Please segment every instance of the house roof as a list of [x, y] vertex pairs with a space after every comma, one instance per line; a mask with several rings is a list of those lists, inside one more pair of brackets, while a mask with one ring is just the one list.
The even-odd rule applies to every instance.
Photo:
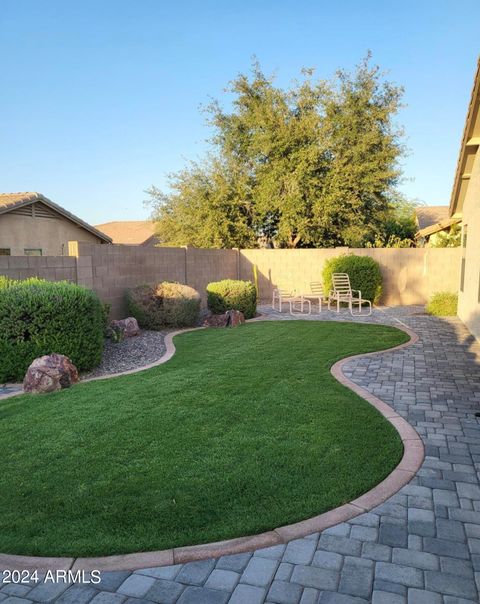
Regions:
[[106, 234], [112, 239], [114, 243], [120, 244], [139, 245], [145, 244], [155, 236], [155, 223], [148, 220], [146, 221], [114, 221], [96, 225], [96, 227]]
[[415, 209], [415, 213], [419, 229], [422, 230], [431, 226], [439, 223], [449, 218], [449, 206], [423, 206]]
[[453, 225], [461, 222], [461, 217], [447, 217], [447, 218], [437, 223], [428, 226], [420, 230], [415, 234], [415, 238], [418, 239], [430, 236], [436, 233], [452, 226]]
[[480, 59], [479, 57], [472, 92], [461, 142], [459, 157], [457, 164], [455, 177], [450, 204], [450, 215], [461, 215], [463, 207], [463, 203], [466, 193], [475, 156], [480, 146]]
[[111, 238], [99, 230], [87, 223], [50, 200], [41, 194], [36, 192], [19, 192], [15, 193], [0, 193], [0, 215], [4, 214], [22, 207], [30, 205], [37, 202], [40, 202], [77, 225], [95, 235], [107, 243], [112, 243]]

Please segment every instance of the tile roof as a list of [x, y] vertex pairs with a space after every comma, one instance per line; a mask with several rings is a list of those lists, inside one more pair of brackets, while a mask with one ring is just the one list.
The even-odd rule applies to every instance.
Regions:
[[25, 206], [38, 202], [42, 203], [74, 223], [95, 235], [107, 243], [111, 243], [110, 237], [66, 210], [43, 195], [37, 192], [17, 192], [15, 193], [0, 193], [0, 215], [20, 207]]
[[0, 207], [2, 210], [11, 206], [15, 206], [28, 200], [34, 201], [39, 199], [39, 194], [35, 192], [18, 192], [16, 193], [0, 193]]
[[419, 228], [421, 230], [436, 224], [440, 223], [445, 220], [449, 218], [449, 206], [425, 206], [423, 207], [416, 208], [415, 212]]
[[109, 236], [115, 244], [143, 245], [155, 235], [155, 222], [147, 220], [145, 221], [114, 221], [96, 225], [97, 228]]

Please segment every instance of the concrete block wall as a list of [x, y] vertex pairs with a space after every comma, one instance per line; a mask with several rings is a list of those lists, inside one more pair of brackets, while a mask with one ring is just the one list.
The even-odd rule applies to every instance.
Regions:
[[104, 302], [111, 304], [111, 317], [125, 316], [126, 311], [125, 294], [127, 289], [143, 284], [152, 284], [163, 280], [174, 281], [185, 283], [186, 250], [182, 248], [162, 248], [121, 245], [99, 245], [83, 243], [78, 243], [78, 283], [93, 289]]
[[113, 318], [126, 316], [125, 294], [127, 289], [145, 283], [151, 284], [164, 280], [186, 283], [199, 291], [205, 303], [205, 287], [211, 281], [240, 278], [253, 281], [255, 264], [258, 272], [259, 296], [262, 301], [269, 301], [274, 287], [300, 292], [309, 292], [311, 283], [321, 281], [324, 262], [329, 258], [348, 252], [370, 256], [379, 262], [384, 280], [384, 292], [381, 302], [389, 305], [412, 304], [424, 304], [435, 291], [458, 291], [461, 255], [461, 248], [387, 249], [350, 249], [346, 248], [326, 249], [273, 250], [265, 249], [237, 250], [221, 250], [185, 248], [163, 248], [121, 245], [102, 245], [70, 241], [69, 250], [71, 256], [53, 257], [18, 257], [0, 256], [0, 274], [20, 279], [35, 276], [54, 281], [69, 280], [93, 289], [103, 301], [111, 304]]
[[31, 277], [37, 277], [52, 281], [60, 281], [64, 280], [76, 282], [77, 278], [77, 265], [76, 258], [68, 256], [0, 256], [0, 274], [15, 279], [25, 279]]
[[381, 302], [388, 305], [425, 304], [433, 293], [440, 291], [458, 292], [460, 273], [460, 248], [409, 248], [405, 249], [391, 248], [380, 248], [376, 249], [352, 249], [351, 252], [360, 255], [367, 255], [373, 258], [379, 263], [383, 278], [383, 294]]
[[78, 243], [78, 283], [94, 289], [102, 300], [110, 304], [112, 317], [125, 316], [126, 311], [125, 296], [126, 290], [141, 284], [152, 284], [162, 281], [174, 281], [187, 284], [199, 291], [204, 302], [206, 285], [211, 281], [228, 278], [238, 278], [238, 250], [228, 250], [197, 249], [118, 245], [97, 245]]
[[205, 291], [209, 282], [225, 279], [239, 279], [239, 264], [240, 254], [239, 250], [213, 249], [201, 249], [189, 248], [186, 252], [187, 269], [185, 282], [199, 292], [204, 300], [206, 296]]
[[278, 288], [293, 292], [304, 293], [310, 292], [310, 284], [321, 281], [323, 265], [327, 259], [346, 252], [346, 248], [334, 248], [330, 249], [257, 249], [241, 250], [240, 261], [240, 278], [244, 280], [254, 280], [253, 266], [257, 266], [259, 297], [262, 301], [271, 300], [273, 289]]
[[324, 262], [329, 258], [347, 253], [370, 256], [379, 262], [383, 278], [383, 294], [381, 302], [388, 305], [424, 304], [435, 291], [458, 291], [461, 248], [423, 248], [401, 249], [396, 248], [362, 249], [335, 248], [331, 249], [266, 250], [264, 249], [242, 250], [240, 260], [240, 278], [253, 280], [253, 265], [257, 265], [259, 288], [259, 296], [262, 301], [270, 301], [274, 286], [290, 291], [303, 292], [310, 292], [310, 283], [321, 281]]

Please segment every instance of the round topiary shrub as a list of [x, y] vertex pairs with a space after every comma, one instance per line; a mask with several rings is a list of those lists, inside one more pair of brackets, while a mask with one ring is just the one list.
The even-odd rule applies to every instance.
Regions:
[[155, 286], [143, 285], [133, 288], [127, 292], [127, 303], [130, 314], [137, 319], [140, 326], [147, 329], [157, 330], [167, 326], [178, 327], [194, 326], [198, 323], [200, 311], [200, 295], [196, 290], [186, 285], [170, 282], [162, 282]]
[[254, 284], [249, 281], [233, 280], [223, 280], [221, 281], [209, 283], [206, 289], [207, 293], [207, 300], [208, 308], [215, 314], [220, 314], [232, 309], [241, 311], [247, 320], [256, 316], [257, 294]]
[[80, 371], [92, 369], [100, 363], [103, 349], [103, 307], [96, 294], [89, 289], [67, 282], [51, 282], [35, 279], [11, 282], [7, 287], [0, 288], [0, 383], [10, 381], [22, 381], [28, 366], [38, 357], [55, 353], [67, 356]]
[[373, 303], [377, 303], [381, 297], [382, 291], [382, 276], [379, 265], [374, 259], [368, 256], [359, 256], [352, 254], [335, 257], [330, 259], [325, 262], [322, 274], [323, 278], [324, 290], [327, 295], [332, 288], [332, 277], [333, 273], [348, 273], [352, 289], [360, 290], [363, 299], [369, 300]]
[[458, 294], [451, 292], [437, 292], [432, 295], [426, 307], [426, 312], [431, 315], [438, 316], [456, 316], [458, 303]]

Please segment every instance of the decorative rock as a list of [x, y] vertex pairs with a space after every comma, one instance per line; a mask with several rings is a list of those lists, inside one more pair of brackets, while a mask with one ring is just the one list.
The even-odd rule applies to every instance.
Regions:
[[227, 326], [232, 327], [236, 327], [241, 324], [245, 323], [245, 319], [244, 315], [241, 311], [235, 310], [229, 310], [226, 312], [227, 318], [228, 316], [227, 322]]
[[245, 319], [243, 313], [237, 310], [229, 310], [224, 313], [217, 315], [210, 315], [204, 320], [203, 325], [207, 327], [236, 327], [241, 324], [245, 323]]
[[204, 319], [203, 326], [208, 327], [227, 327], [227, 317], [226, 313], [222, 313], [224, 314], [214, 315], [212, 314]]
[[29, 367], [24, 379], [23, 386], [25, 392], [38, 393], [44, 393], [51, 392], [67, 388], [79, 381], [78, 372], [76, 368], [68, 357], [55, 353], [40, 357], [34, 360]]
[[140, 333], [140, 329], [137, 320], [133, 317], [128, 317], [121, 320], [113, 320], [110, 324], [111, 329], [118, 329], [123, 331], [124, 337], [131, 337], [136, 336]]

